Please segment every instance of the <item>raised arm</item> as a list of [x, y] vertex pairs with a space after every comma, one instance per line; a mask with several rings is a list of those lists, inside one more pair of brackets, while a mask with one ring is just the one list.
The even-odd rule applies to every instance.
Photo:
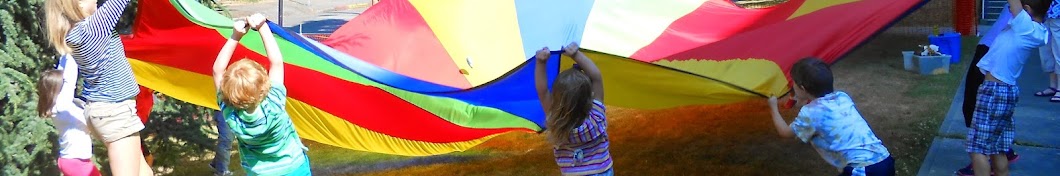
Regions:
[[576, 43], [572, 43], [564, 48], [564, 54], [569, 55], [586, 75], [591, 79], [593, 95], [593, 98], [600, 101], [604, 101], [604, 96], [602, 74], [600, 70], [591, 59], [590, 59], [581, 52], [579, 51], [579, 47]]
[[[1009, 6], [1008, 10], [1014, 17], [1018, 15], [1020, 12], [1024, 10], [1021, 0], [1008, 0]], [[1043, 13], [1045, 12], [1040, 12]]]
[[256, 14], [249, 17], [248, 21], [258, 29], [270, 63], [269, 73], [270, 81], [276, 84], [283, 84], [284, 74], [284, 63], [282, 54], [278, 46], [275, 38], [272, 34], [271, 29], [268, 24], [265, 24], [267, 20], [265, 16], [261, 14]]
[[771, 114], [773, 123], [779, 135], [785, 138], [789, 138], [794, 136], [794, 132], [790, 126], [786, 123], [779, 112], [779, 109], [777, 103], [777, 97], [770, 97], [768, 102], [771, 109]]
[[551, 103], [551, 100], [547, 84], [547, 61], [550, 56], [550, 52], [546, 46], [537, 52], [535, 57], [537, 62], [535, 65], [535, 85], [536, 89], [540, 102], [546, 113], [548, 113], [548, 109]]
[[100, 40], [104, 37], [113, 35], [116, 25], [131, 0], [106, 0], [93, 14], [87, 17], [84, 21], [83, 27], [87, 30], [85, 34], [90, 35], [89, 39], [96, 39]]
[[76, 87], [76, 83], [78, 78], [78, 68], [76, 63], [70, 55], [63, 55], [60, 59], [60, 64], [58, 69], [62, 69], [62, 77], [63, 79], [59, 94], [55, 98], [56, 110], [62, 111], [66, 108], [73, 108], [74, 96]]
[[215, 85], [216, 90], [220, 91], [220, 88], [224, 73], [238, 44], [239, 40], [245, 35], [247, 27], [247, 22], [242, 19], [238, 19], [233, 24], [233, 32], [221, 49], [218, 54], [216, 58], [212, 68], [213, 72], [213, 77]]

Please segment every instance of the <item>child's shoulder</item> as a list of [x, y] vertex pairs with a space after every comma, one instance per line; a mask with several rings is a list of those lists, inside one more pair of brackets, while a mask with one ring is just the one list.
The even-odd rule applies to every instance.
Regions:
[[852, 110], [857, 111], [853, 108], [854, 104], [853, 99], [846, 93], [842, 91], [836, 91], [816, 99], [802, 107], [799, 112], [799, 116], [815, 117], [826, 116], [834, 112], [841, 111]]

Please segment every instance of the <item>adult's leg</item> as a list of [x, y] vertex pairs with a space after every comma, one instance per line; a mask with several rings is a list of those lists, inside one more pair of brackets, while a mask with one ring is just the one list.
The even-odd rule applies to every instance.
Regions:
[[977, 95], [977, 89], [980, 84], [984, 81], [985, 75], [975, 66], [987, 52], [989, 49], [989, 47], [982, 45], [978, 45], [974, 56], [972, 61], [966, 74], [964, 92], [964, 100], [962, 106], [963, 113], [965, 121], [966, 127], [970, 127], [972, 117], [974, 112]]
[[218, 136], [218, 140], [217, 147], [215, 150], [215, 155], [213, 160], [211, 164], [215, 171], [215, 175], [225, 175], [229, 174], [228, 166], [229, 164], [231, 154], [230, 153], [231, 145], [232, 141], [231, 137], [232, 133], [224, 118], [219, 111], [215, 111], [213, 119], [215, 120]]

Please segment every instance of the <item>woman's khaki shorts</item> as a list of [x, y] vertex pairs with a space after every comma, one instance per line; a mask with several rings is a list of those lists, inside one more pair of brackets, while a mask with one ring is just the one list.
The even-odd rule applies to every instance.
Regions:
[[85, 107], [85, 115], [88, 119], [89, 125], [95, 128], [96, 132], [103, 138], [104, 142], [109, 143], [127, 137], [140, 131], [146, 127], [140, 120], [136, 113], [135, 104], [135, 100], [125, 100], [120, 102], [89, 102]]

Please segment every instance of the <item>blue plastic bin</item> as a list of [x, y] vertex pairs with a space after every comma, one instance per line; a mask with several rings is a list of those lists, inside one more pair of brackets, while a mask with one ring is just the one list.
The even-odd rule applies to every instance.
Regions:
[[939, 46], [940, 53], [946, 54], [951, 56], [950, 63], [953, 64], [960, 63], [961, 55], [961, 37], [959, 33], [951, 32], [941, 34], [941, 36], [929, 36], [929, 42], [930, 44]]

